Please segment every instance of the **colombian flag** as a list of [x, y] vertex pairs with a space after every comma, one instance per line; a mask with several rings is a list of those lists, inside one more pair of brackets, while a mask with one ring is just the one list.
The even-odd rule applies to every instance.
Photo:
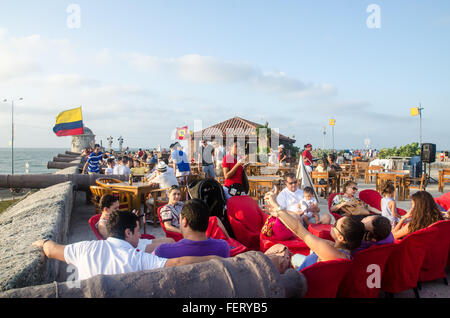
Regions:
[[83, 127], [81, 107], [61, 112], [56, 118], [56, 123], [53, 130], [58, 137], [65, 136], [78, 135], [83, 134]]
[[185, 140], [186, 137], [185, 137], [187, 134], [188, 126], [184, 126], [186, 127], [177, 128], [176, 135], [176, 139], [181, 140]]

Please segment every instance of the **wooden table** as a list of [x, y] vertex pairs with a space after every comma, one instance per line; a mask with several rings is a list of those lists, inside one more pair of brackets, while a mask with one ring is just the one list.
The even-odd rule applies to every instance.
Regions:
[[[142, 197], [144, 197], [144, 201], [146, 194], [150, 193], [154, 190], [158, 189], [158, 184], [152, 184], [140, 182], [133, 182], [131, 186], [128, 182], [122, 182], [120, 183], [102, 183], [100, 184], [106, 188], [109, 188], [115, 191], [119, 191], [127, 192], [132, 194], [132, 209], [134, 209], [139, 212], [141, 208]], [[146, 212], [146, 206], [144, 203], [144, 212]]]
[[283, 179], [279, 176], [266, 176], [248, 176], [249, 188], [249, 196], [253, 197], [261, 205], [264, 198], [264, 194], [272, 189], [275, 185], [279, 186]]
[[[407, 178], [409, 177], [409, 173], [393, 172], [385, 172], [377, 173], [376, 178], [376, 187], [378, 192], [381, 192], [381, 186], [384, 181], [392, 181], [398, 193], [398, 198], [400, 201], [405, 200], [406, 193], [409, 193]], [[397, 196], [395, 194], [394, 199], [397, 199]]]

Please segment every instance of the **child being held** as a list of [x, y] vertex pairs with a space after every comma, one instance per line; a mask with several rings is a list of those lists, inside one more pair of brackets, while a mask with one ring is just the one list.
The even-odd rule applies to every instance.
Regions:
[[318, 206], [318, 203], [314, 196], [314, 189], [310, 187], [306, 187], [303, 189], [304, 195], [304, 199], [300, 201], [298, 205], [300, 214], [303, 222], [306, 228], [310, 223], [320, 224], [320, 219], [319, 215], [320, 209]]

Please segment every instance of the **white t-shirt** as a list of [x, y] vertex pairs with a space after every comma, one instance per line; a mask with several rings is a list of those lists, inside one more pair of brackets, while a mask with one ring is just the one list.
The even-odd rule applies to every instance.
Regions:
[[167, 259], [158, 257], [145, 252], [141, 250], [137, 251], [130, 243], [120, 239], [110, 237], [106, 240], [86, 241], [68, 245], [64, 248], [64, 258], [68, 264], [72, 264], [77, 268], [78, 280], [84, 280], [100, 274], [105, 275], [113, 275], [138, 271], [155, 269], [164, 267]]
[[215, 149], [215, 153], [216, 161], [217, 165], [221, 164], [225, 155], [225, 148], [222, 146], [220, 146]]
[[160, 188], [163, 189], [171, 187], [173, 185], [179, 185], [178, 182], [178, 181], [172, 170], [172, 172], [167, 171], [155, 177], [151, 182], [154, 183], [158, 183]]
[[131, 172], [130, 168], [126, 167], [128, 166], [120, 165], [118, 165], [114, 167], [113, 174], [116, 175], [125, 175], [129, 176], [129, 175]]
[[285, 209], [292, 212], [298, 212], [299, 208], [298, 209], [298, 205], [304, 198], [304, 194], [302, 190], [298, 189], [294, 192], [290, 191], [286, 188], [281, 191], [277, 197], [277, 204], [283, 209]]
[[105, 167], [105, 175], [113, 175], [114, 173], [114, 169], [112, 168], [107, 167], [106, 169]]

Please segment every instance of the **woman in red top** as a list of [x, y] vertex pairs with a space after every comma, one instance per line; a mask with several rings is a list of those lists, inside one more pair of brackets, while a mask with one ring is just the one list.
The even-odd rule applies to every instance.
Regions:
[[312, 170], [313, 163], [313, 159], [312, 155], [310, 151], [312, 151], [312, 146], [311, 144], [307, 144], [306, 146], [305, 144], [305, 149], [302, 155], [303, 155], [304, 162], [306, 167], [307, 167], [308, 172], [311, 172]]
[[245, 159], [237, 160], [238, 148], [238, 142], [234, 142], [231, 148], [231, 152], [224, 157], [222, 164], [224, 176], [225, 177], [224, 186], [229, 189], [234, 184], [238, 184], [243, 185], [243, 172], [247, 164], [245, 164]]

